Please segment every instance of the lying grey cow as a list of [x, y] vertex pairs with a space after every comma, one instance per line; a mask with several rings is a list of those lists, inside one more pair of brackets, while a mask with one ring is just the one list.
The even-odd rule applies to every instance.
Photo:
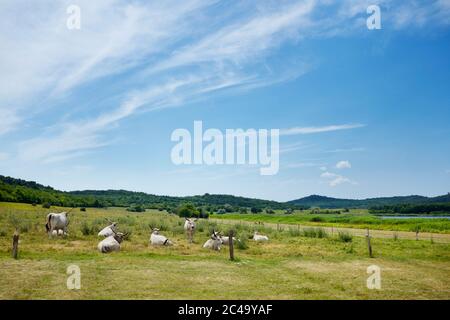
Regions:
[[49, 213], [47, 216], [46, 230], [50, 238], [54, 235], [55, 230], [57, 235], [62, 233], [63, 235], [67, 235], [67, 228], [69, 223], [68, 216], [68, 212], [64, 212], [60, 213]]
[[114, 234], [110, 236], [107, 237], [98, 244], [98, 250], [102, 253], [108, 253], [116, 251], [120, 251], [121, 244], [126, 236], [127, 235], [119, 232], [114, 232]]
[[[221, 240], [223, 245], [229, 245], [230, 239], [230, 237], [228, 236], [224, 236], [220, 233], [222, 232], [219, 232], [217, 233]], [[235, 238], [234, 236], [233, 239], [232, 237], [233, 241], [234, 242], [239, 241], [240, 243], [240, 240]]]
[[111, 224], [101, 230], [98, 234], [99, 237], [105, 237], [105, 238], [110, 236], [114, 235], [114, 234], [117, 230], [117, 224], [116, 222], [112, 222], [108, 220]]
[[220, 251], [222, 243], [221, 237], [214, 231], [213, 230], [213, 234], [212, 234], [210, 239], [209, 239], [204, 243], [203, 248], [209, 249], [217, 251]]
[[154, 228], [153, 227], [150, 239], [150, 243], [153, 245], [158, 245], [169, 246], [173, 244], [168, 238], [163, 235], [159, 234], [160, 229]]

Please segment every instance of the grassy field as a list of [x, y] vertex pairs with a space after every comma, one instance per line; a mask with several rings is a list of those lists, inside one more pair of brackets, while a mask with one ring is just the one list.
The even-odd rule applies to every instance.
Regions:
[[410, 231], [416, 231], [417, 227], [421, 232], [444, 233], [450, 234], [450, 219], [435, 219], [413, 218], [406, 219], [402, 218], [382, 219], [381, 217], [370, 214], [365, 209], [354, 209], [348, 213], [334, 214], [311, 214], [309, 210], [297, 211], [293, 214], [288, 215], [283, 213], [267, 214], [229, 214], [213, 215], [212, 217], [216, 219], [231, 219], [255, 222], [280, 223], [287, 224], [298, 224], [314, 226], [328, 226], [365, 229], [367, 228], [379, 230]]
[[[132, 213], [119, 208], [101, 209], [89, 209], [85, 212], [72, 211], [68, 238], [49, 239], [45, 233], [45, 217], [50, 210], [23, 204], [0, 203], [0, 299], [358, 299], [450, 299], [450, 245], [423, 241], [384, 239], [372, 239], [374, 258], [368, 257], [365, 239], [358, 237], [349, 238], [344, 235], [330, 235], [313, 228], [308, 232], [298, 232], [293, 228], [279, 232], [271, 228], [241, 224], [223, 225], [205, 220], [199, 221], [194, 244], [188, 244], [183, 233], [183, 220], [173, 215], [157, 211], [148, 211], [144, 213]], [[106, 217], [119, 222], [121, 230], [131, 232], [131, 238], [123, 243], [121, 252], [105, 255], [96, 251], [98, 240], [96, 234], [105, 224]], [[228, 261], [228, 251], [225, 247], [221, 252], [209, 251], [201, 247], [212, 229], [226, 230], [233, 227], [245, 244], [236, 249], [236, 262]], [[148, 245], [150, 232], [149, 225], [161, 227], [163, 233], [175, 242], [175, 246], [156, 248]], [[66, 286], [66, 268], [73, 263], [81, 268], [81, 290], [68, 290]], [[382, 290], [369, 290], [366, 285], [367, 275], [366, 270], [371, 264], [381, 267]], [[20, 260], [12, 260], [10, 250], [14, 224], [20, 229]], [[269, 243], [255, 243], [248, 239], [256, 228], [270, 237]]]

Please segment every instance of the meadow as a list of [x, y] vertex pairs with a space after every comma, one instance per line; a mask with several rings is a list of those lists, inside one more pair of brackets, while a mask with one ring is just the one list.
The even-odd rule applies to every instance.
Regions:
[[[85, 212], [75, 209], [70, 212], [69, 237], [49, 239], [45, 232], [45, 217], [48, 212], [57, 212], [65, 208], [42, 209], [42, 207], [16, 203], [0, 203], [0, 299], [450, 299], [450, 244], [423, 240], [385, 239], [372, 238], [374, 258], [368, 257], [365, 237], [354, 237], [344, 234], [330, 234], [315, 224], [309, 229], [286, 228], [277, 230], [264, 225], [252, 223], [226, 223], [203, 219], [199, 220], [194, 244], [187, 243], [183, 230], [183, 219], [163, 211], [149, 210], [143, 213], [129, 212], [122, 208], [89, 209]], [[119, 222], [119, 230], [130, 233], [130, 238], [123, 242], [121, 252], [102, 254], [97, 251], [97, 232], [107, 224], [106, 218]], [[208, 238], [213, 229], [226, 233], [230, 229], [235, 230], [241, 243], [236, 245], [235, 251], [236, 261], [230, 261], [228, 249], [224, 246], [219, 253], [203, 249], [202, 245]], [[149, 247], [150, 226], [157, 227], [176, 244], [171, 247]], [[81, 290], [67, 290], [67, 267], [73, 264], [79, 266], [81, 271]], [[368, 277], [367, 268], [372, 264], [381, 267], [381, 290], [368, 289], [366, 283]], [[15, 226], [20, 230], [19, 260], [11, 259], [11, 242]], [[270, 237], [269, 243], [255, 243], [250, 238], [255, 229]]]
[[214, 215], [213, 218], [218, 219], [247, 221], [252, 222], [280, 223], [287, 224], [297, 224], [313, 226], [332, 227], [340, 227], [366, 229], [367, 228], [378, 230], [406, 231], [415, 232], [415, 231], [437, 233], [450, 234], [450, 219], [440, 218], [429, 219], [417, 217], [413, 215], [408, 219], [402, 218], [396, 218], [384, 219], [379, 216], [369, 214], [367, 210], [363, 209], [353, 209], [346, 213], [333, 213], [333, 210], [326, 214], [315, 214], [309, 210], [297, 210], [292, 214], [286, 214], [278, 210], [273, 214], [260, 213], [258, 214], [239, 214], [233, 213]]

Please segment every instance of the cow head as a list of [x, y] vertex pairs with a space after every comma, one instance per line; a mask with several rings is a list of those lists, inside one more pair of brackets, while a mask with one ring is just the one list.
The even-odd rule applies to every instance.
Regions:
[[119, 243], [122, 243], [124, 239], [124, 238], [128, 237], [126, 236], [128, 235], [120, 232], [114, 232], [114, 236], [113, 236], [115, 240]]
[[186, 226], [187, 230], [189, 230], [194, 231], [195, 229], [195, 221], [197, 221], [197, 219], [193, 219], [185, 218], [186, 220]]

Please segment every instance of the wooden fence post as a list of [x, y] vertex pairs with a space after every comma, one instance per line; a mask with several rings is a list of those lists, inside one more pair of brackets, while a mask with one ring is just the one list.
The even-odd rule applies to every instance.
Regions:
[[13, 236], [12, 256], [14, 259], [18, 259], [18, 253], [19, 237], [19, 233], [17, 229], [16, 229]]
[[369, 228], [367, 228], [367, 234], [366, 234], [368, 249], [370, 258], [374, 257], [373, 256], [372, 252], [372, 248], [370, 240], [370, 237]]
[[230, 260], [233, 261], [234, 261], [234, 247], [233, 238], [234, 234], [233, 230], [230, 230], [229, 233], [229, 248]]

